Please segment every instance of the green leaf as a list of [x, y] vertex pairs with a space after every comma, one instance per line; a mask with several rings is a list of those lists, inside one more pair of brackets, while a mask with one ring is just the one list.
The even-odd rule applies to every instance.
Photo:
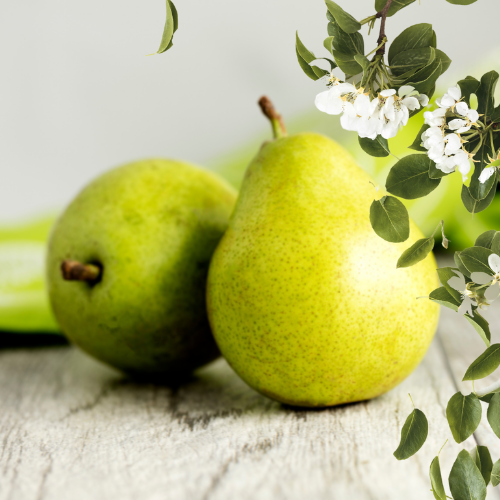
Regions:
[[393, 58], [402, 52], [409, 50], [430, 47], [433, 39], [433, 30], [431, 24], [421, 23], [410, 27], [404, 30], [401, 34], [396, 37], [390, 46], [388, 54], [388, 59], [389, 65], [392, 65]]
[[308, 64], [306, 62], [300, 55], [298, 51], [296, 49], [296, 53], [299, 64], [306, 75], [313, 80], [318, 80], [321, 76], [317, 75], [311, 66]]
[[447, 0], [448, 2], [448, 3], [456, 5], [469, 5], [476, 2], [478, 0]]
[[428, 422], [424, 413], [418, 409], [414, 409], [410, 415], [407, 418], [401, 432], [401, 438], [400, 443], [393, 455], [399, 460], [405, 460], [417, 453], [426, 441], [428, 434]]
[[496, 487], [500, 482], [500, 460], [498, 460], [493, 466], [491, 476], [491, 482], [492, 486]]
[[339, 68], [347, 75], [357, 75], [362, 72], [362, 68], [356, 61], [353, 56], [334, 50], [332, 53], [335, 59], [335, 61]]
[[333, 43], [332, 45], [333, 39], [335, 37], [331, 36], [325, 39], [323, 43], [324, 47], [333, 55]]
[[460, 272], [465, 276], [470, 279], [471, 273], [465, 266], [462, 260], [461, 256], [461, 252], [455, 252], [454, 256], [454, 260], [456, 265]]
[[394, 58], [390, 67], [395, 76], [400, 76], [406, 72], [421, 66], [426, 66], [432, 63], [435, 58], [435, 49], [431, 47], [414, 49], [398, 53]]
[[478, 106], [477, 110], [480, 115], [485, 114], [483, 121], [490, 117], [494, 109], [494, 92], [500, 75], [495, 71], [491, 71], [482, 76], [479, 88], [476, 93], [478, 100]]
[[470, 98], [471, 94], [475, 94], [481, 83], [475, 78], [471, 76], [468, 76], [464, 79], [459, 81], [458, 84], [461, 90], [462, 96], [465, 102], [470, 106]]
[[387, 139], [385, 139], [379, 135], [376, 140], [372, 140], [368, 138], [362, 138], [358, 136], [358, 141], [362, 149], [368, 154], [374, 157], [385, 157], [389, 156], [390, 152]]
[[488, 349], [490, 346], [491, 334], [489, 329], [489, 325], [487, 321], [475, 310], [472, 317], [467, 312], [464, 316], [467, 320], [473, 327], [480, 336], [483, 341]]
[[477, 445], [470, 453], [471, 457], [479, 470], [484, 480], [486, 486], [489, 484], [491, 476], [493, 465], [491, 457], [489, 450], [486, 446], [481, 446]]
[[434, 237], [420, 239], [406, 250], [403, 253], [398, 260], [397, 264], [397, 268], [401, 268], [410, 267], [425, 259], [432, 250], [434, 246]]
[[[392, 16], [396, 13], [403, 8], [407, 6], [417, 0], [394, 0], [389, 9], [388, 13], [388, 17]], [[378, 13], [385, 7], [387, 0], [375, 0], [375, 8]]]
[[447, 419], [454, 438], [457, 443], [461, 443], [471, 436], [478, 426], [481, 419], [481, 405], [477, 397], [473, 394], [464, 397], [459, 391], [449, 400], [446, 411]]
[[493, 373], [500, 365], [500, 344], [493, 344], [470, 365], [463, 378], [463, 381], [472, 380], [479, 380]]
[[486, 497], [486, 485], [480, 471], [475, 464], [467, 450], [462, 450], [454, 463], [449, 476], [449, 486], [454, 500], [484, 500]]
[[166, 20], [160, 46], [157, 52], [159, 54], [163, 53], [170, 49], [173, 44], [172, 40], [174, 34], [178, 27], [178, 16], [176, 8], [171, 0], [166, 0]]
[[296, 48], [297, 52], [302, 58], [308, 64], [315, 60], [316, 60], [316, 56], [310, 51], [306, 48], [300, 39], [297, 30], [296, 35]]
[[379, 200], [374, 200], [370, 209], [370, 222], [376, 234], [387, 241], [395, 243], [407, 241], [409, 234], [409, 215], [404, 205], [397, 199], [391, 196], [385, 196]]
[[452, 62], [452, 61], [444, 52], [439, 49], [435, 49], [436, 51], [436, 59], [440, 60], [442, 64], [441, 73], [442, 74], [446, 72], [449, 68]]
[[443, 285], [442, 287], [436, 289], [429, 294], [429, 299], [437, 303], [453, 310], [457, 313], [462, 301], [457, 301], [449, 292]]
[[443, 484], [439, 459], [439, 456], [436, 456], [431, 463], [430, 470], [429, 474], [430, 476], [432, 491], [436, 500], [447, 500], [447, 499]]
[[[464, 183], [462, 186], [461, 198], [464, 205], [467, 210], [472, 214], [478, 213], [486, 209], [492, 202], [495, 196], [496, 190], [492, 187], [489, 192], [487, 196], [483, 199], [479, 201], [474, 198], [469, 191], [469, 189]], [[497, 173], [491, 177], [494, 178], [494, 186], [497, 179]]]
[[334, 18], [340, 27], [347, 33], [355, 33], [361, 29], [361, 24], [352, 16], [342, 9], [339, 5], [334, 2], [330, 0], [325, 0], [326, 5], [330, 13]]
[[424, 94], [428, 94], [435, 86], [437, 80], [442, 73], [443, 73], [441, 60], [435, 59], [434, 61], [422, 70], [415, 74], [415, 78], [411, 78], [407, 84], [413, 86], [419, 93]]
[[[500, 438], [500, 393], [494, 393], [489, 403], [487, 414], [488, 421], [490, 425], [496, 436]], [[496, 486], [496, 484], [493, 485]]]
[[[500, 232], [499, 232], [495, 230], [490, 230], [485, 232], [478, 236], [475, 242], [474, 246], [477, 246], [489, 249], [492, 249], [492, 246], [494, 238], [498, 236], [499, 242], [500, 244]], [[497, 252], [492, 252], [495, 253]]]
[[492, 175], [485, 183], [481, 183], [478, 178], [488, 163], [488, 153], [492, 153], [489, 145], [485, 145], [476, 153], [475, 158], [480, 163], [476, 163], [469, 187], [469, 193], [471, 197], [478, 201], [483, 200], [497, 184], [497, 175]]
[[460, 252], [460, 257], [464, 265], [470, 273], [479, 272], [483, 272], [490, 275], [494, 274], [493, 270], [489, 267], [488, 262], [488, 258], [493, 252], [488, 249], [480, 247], [470, 247]]
[[415, 199], [425, 196], [434, 190], [440, 184], [440, 179], [431, 179], [429, 176], [429, 170], [432, 162], [427, 155], [414, 154], [405, 157], [398, 161], [391, 169], [386, 181], [386, 188], [388, 192], [405, 199]]
[[500, 105], [493, 110], [493, 111], [490, 117], [492, 121], [493, 122], [497, 123], [500, 122]]
[[427, 152], [427, 149], [425, 148], [421, 145], [423, 141], [421, 138], [422, 134], [428, 129], [431, 127], [425, 123], [421, 128], [417, 135], [417, 136], [414, 141], [409, 147], [409, 149], [413, 149], [414, 150], [423, 152]]
[[449, 267], [445, 267], [439, 268], [437, 270], [438, 277], [441, 283], [451, 295], [452, 295], [456, 302], [461, 303], [462, 298], [460, 292], [451, 287], [448, 283], [449, 280], [454, 277], [458, 277], [453, 268]]
[[328, 34], [333, 37], [333, 47], [335, 50], [344, 54], [353, 56], [356, 54], [364, 55], [364, 40], [361, 34], [357, 32], [355, 33], [347, 33], [334, 21], [329, 23], [328, 28]]

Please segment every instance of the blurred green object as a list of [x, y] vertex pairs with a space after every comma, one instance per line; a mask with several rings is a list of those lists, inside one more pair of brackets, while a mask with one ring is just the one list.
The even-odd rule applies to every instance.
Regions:
[[[446, 236], [450, 239], [449, 252], [472, 246], [477, 236], [488, 229], [498, 229], [498, 221], [500, 214], [500, 197], [498, 193], [492, 204], [487, 210], [473, 216], [466, 210], [461, 201], [462, 178], [458, 172], [444, 178], [437, 190], [424, 198], [413, 200], [401, 200], [407, 207], [412, 218], [425, 235], [431, 235], [440, 220], [444, 220]], [[325, 134], [344, 146], [354, 157], [360, 166], [383, 186], [389, 171], [399, 158], [416, 153], [408, 148], [414, 141], [424, 121], [422, 112], [411, 119], [408, 124], [395, 139], [388, 141], [393, 156], [378, 158], [371, 157], [362, 150], [358, 143], [357, 134], [343, 130], [340, 125], [339, 117], [327, 115], [315, 109], [295, 119], [286, 120], [289, 133], [309, 131]], [[271, 131], [256, 138], [249, 145], [211, 163], [212, 168], [239, 189], [247, 166], [260, 148], [260, 144], [270, 137]], [[374, 200], [380, 197], [374, 188]], [[441, 248], [437, 243], [434, 250]]]
[[15, 333], [61, 333], [51, 312], [45, 287], [45, 278], [44, 265], [46, 244], [51, 226], [55, 220], [55, 216], [47, 216], [29, 223], [0, 227], [0, 331]]

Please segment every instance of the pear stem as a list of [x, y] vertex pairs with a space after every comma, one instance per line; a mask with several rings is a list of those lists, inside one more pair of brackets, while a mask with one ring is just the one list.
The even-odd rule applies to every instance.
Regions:
[[278, 139], [284, 137], [287, 135], [286, 127], [285, 127], [282, 116], [277, 112], [273, 104], [267, 96], [263, 96], [259, 99], [258, 103], [263, 113], [270, 121], [272, 126], [273, 132], [273, 138]]
[[69, 260], [64, 260], [61, 264], [61, 271], [64, 280], [71, 281], [82, 281], [91, 284], [95, 284], [101, 280], [102, 270], [99, 266], [92, 264], [83, 264], [77, 261]]

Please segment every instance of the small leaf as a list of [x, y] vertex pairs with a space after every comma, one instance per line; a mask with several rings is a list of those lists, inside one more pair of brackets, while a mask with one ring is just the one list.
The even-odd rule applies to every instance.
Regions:
[[470, 365], [463, 378], [463, 381], [470, 380], [478, 380], [484, 378], [494, 372], [500, 365], [500, 344], [493, 344]]
[[497, 82], [499, 78], [499, 74], [495, 71], [490, 71], [481, 77], [481, 82], [479, 87], [476, 93], [478, 100], [478, 106], [477, 110], [480, 115], [483, 114], [485, 115], [485, 119], [490, 117], [494, 109], [494, 94]]
[[370, 209], [370, 222], [376, 234], [387, 241], [395, 243], [407, 241], [409, 234], [409, 215], [404, 205], [397, 199], [391, 196], [385, 196], [379, 200], [374, 200]]
[[410, 415], [407, 418], [401, 432], [401, 438], [400, 443], [393, 455], [399, 460], [405, 460], [417, 453], [426, 441], [428, 433], [428, 422], [424, 413], [418, 409], [414, 409]]
[[453, 268], [449, 267], [445, 267], [437, 269], [438, 276], [441, 283], [451, 295], [452, 295], [456, 302], [461, 303], [461, 296], [460, 292], [451, 287], [448, 282], [451, 278], [458, 277]]
[[306, 48], [300, 39], [297, 30], [296, 35], [296, 49], [298, 53], [303, 59], [308, 64], [315, 60], [316, 60], [316, 56], [310, 51]]
[[[388, 13], [388, 17], [391, 17], [401, 9], [408, 6], [417, 0], [397, 0], [392, 3], [389, 9]], [[375, 0], [375, 8], [378, 13], [385, 7], [387, 0]]]
[[492, 121], [493, 122], [497, 123], [500, 122], [500, 105], [493, 110], [493, 111], [490, 117]]
[[440, 59], [442, 67], [441, 70], [441, 74], [445, 73], [449, 68], [452, 62], [452, 61], [444, 52], [439, 49], [436, 49], [436, 59]]
[[473, 327], [480, 336], [487, 348], [490, 347], [491, 334], [489, 329], [489, 325], [487, 321], [475, 310], [472, 317], [467, 312], [464, 316], [467, 320]]
[[488, 257], [494, 253], [490, 250], [485, 248], [479, 247], [470, 247], [460, 252], [460, 258], [464, 265], [470, 273], [479, 272], [483, 272], [487, 274], [491, 275], [495, 274], [489, 266], [488, 261]]
[[479, 470], [484, 480], [486, 486], [489, 484], [491, 476], [493, 465], [491, 457], [489, 450], [486, 446], [481, 446], [477, 445], [470, 453], [471, 457]]
[[410, 267], [425, 259], [432, 250], [434, 246], [434, 237], [420, 239], [406, 250], [403, 253], [398, 260], [397, 264], [397, 268], [403, 268]]
[[167, 12], [165, 25], [159, 49], [158, 49], [157, 53], [160, 54], [165, 52], [171, 48], [173, 44], [172, 39], [174, 34], [178, 27], [178, 16], [176, 8], [171, 0], [166, 0], [166, 12]]
[[480, 472], [467, 450], [462, 450], [454, 463], [449, 476], [449, 486], [454, 500], [484, 500], [486, 497], [486, 485]]
[[347, 75], [357, 75], [362, 72], [362, 67], [358, 64], [354, 58], [354, 56], [350, 55], [334, 50], [332, 53], [335, 59], [335, 61], [339, 68]]
[[347, 33], [355, 33], [361, 29], [361, 24], [352, 16], [342, 9], [339, 5], [334, 2], [330, 0], [325, 0], [326, 5], [330, 13], [334, 18], [340, 27]]
[[409, 50], [430, 47], [433, 39], [433, 30], [431, 24], [421, 23], [412, 26], [406, 29], [394, 39], [389, 49], [388, 58], [389, 65], [392, 65], [393, 58], [400, 53]]
[[448, 3], [456, 5], [469, 5], [476, 2], [478, 0], [447, 0], [448, 2]]
[[490, 230], [485, 232], [478, 236], [475, 242], [474, 246], [477, 246], [489, 249], [493, 248], [492, 247], [493, 240], [498, 234], [500, 237], [500, 232], [499, 232], [495, 230]]
[[405, 157], [398, 161], [391, 169], [386, 181], [386, 188], [390, 193], [405, 199], [415, 199], [425, 196], [434, 190], [440, 184], [440, 179], [431, 179], [429, 176], [429, 171], [432, 160], [429, 159], [427, 155], [414, 154]]
[[358, 136], [358, 141], [362, 149], [368, 154], [374, 157], [385, 157], [389, 156], [390, 152], [387, 139], [385, 139], [380, 135], [374, 140], [367, 138], [362, 138]]
[[480, 174], [488, 163], [487, 157], [489, 152], [487, 147], [483, 146], [476, 154], [475, 159], [480, 161], [479, 163], [475, 163], [474, 173], [473, 173], [469, 187], [469, 195], [475, 200], [480, 201], [486, 198], [491, 191], [494, 187], [496, 193], [497, 178], [496, 174], [491, 176], [487, 181], [483, 183], [479, 181]]
[[447, 407], [446, 413], [450, 429], [456, 442], [461, 443], [471, 436], [480, 423], [482, 410], [481, 405], [477, 397], [473, 394], [464, 397], [459, 391], [449, 400]]
[[324, 47], [333, 55], [333, 44], [332, 46], [333, 38], [335, 37], [330, 36], [325, 39], [323, 43]]
[[465, 276], [470, 279], [471, 275], [471, 273], [465, 266], [462, 260], [461, 256], [461, 252], [455, 252], [454, 257], [455, 263], [460, 272]]
[[429, 472], [431, 483], [432, 491], [436, 500], [447, 500], [442, 479], [440, 464], [438, 455], [433, 460], [430, 467], [430, 474]]
[[437, 303], [453, 310], [457, 313], [462, 302], [456, 300], [448, 291], [443, 285], [442, 287], [436, 289], [429, 294], [429, 299]]
[[461, 94], [468, 106], [470, 106], [470, 98], [471, 94], [475, 94], [481, 83], [475, 78], [471, 76], [468, 76], [464, 79], [459, 81], [458, 84], [461, 90]]
[[422, 135], [430, 126], [426, 124], [424, 124], [421, 128], [417, 135], [417, 136], [414, 141], [409, 147], [409, 149], [413, 149], [414, 150], [423, 152], [427, 152], [426, 148], [422, 146], [423, 141], [421, 137]]
[[427, 94], [431, 92], [435, 87], [436, 82], [440, 75], [443, 73], [441, 60], [436, 59], [436, 60], [423, 70], [415, 75], [417, 77], [418, 75], [419, 80], [411, 81], [407, 84], [414, 87], [419, 93], [423, 94]]
[[500, 485], [500, 460], [498, 460], [493, 466], [491, 476], [491, 483], [493, 487], [496, 487], [499, 483]]
[[490, 425], [496, 436], [500, 438], [500, 393], [494, 393], [489, 403], [487, 414], [488, 421]]
[[407, 72], [416, 68], [427, 66], [433, 62], [435, 58], [435, 49], [431, 47], [424, 48], [414, 49], [398, 53], [394, 58], [390, 67], [395, 76], [400, 76]]
[[359, 33], [347, 33], [340, 27], [336, 21], [331, 21], [328, 25], [328, 34], [334, 37], [332, 43], [335, 50], [346, 55], [354, 56], [356, 54], [364, 55], [364, 41], [363, 36]]

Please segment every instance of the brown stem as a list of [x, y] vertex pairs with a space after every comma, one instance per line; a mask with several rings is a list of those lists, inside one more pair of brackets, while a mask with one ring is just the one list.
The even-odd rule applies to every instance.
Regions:
[[[386, 19], [393, 0], [387, 0], [387, 1], [383, 9], [376, 14], [376, 18], [381, 18], [381, 21], [379, 37], [377, 43], [380, 44], [383, 42], [386, 37], [385, 30]], [[386, 43], [376, 51], [376, 55], [385, 55], [385, 49]]]
[[286, 136], [287, 134], [286, 128], [284, 124], [282, 116], [277, 112], [271, 100], [267, 96], [263, 96], [259, 99], [258, 103], [264, 115], [270, 120], [273, 130], [273, 134], [276, 139]]
[[64, 260], [61, 264], [61, 271], [64, 280], [71, 281], [83, 281], [91, 284], [95, 284], [101, 280], [102, 270], [99, 266], [92, 264], [83, 264], [79, 262], [71, 260]]

